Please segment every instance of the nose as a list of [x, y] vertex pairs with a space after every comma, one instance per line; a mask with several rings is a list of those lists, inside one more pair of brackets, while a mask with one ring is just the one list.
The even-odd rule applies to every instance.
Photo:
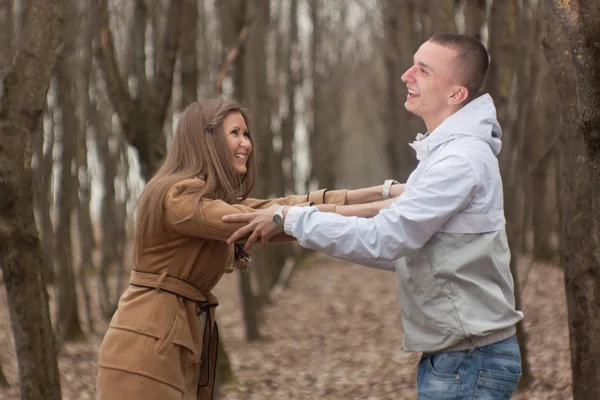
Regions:
[[413, 74], [415, 66], [414, 65], [409, 68], [406, 71], [401, 77], [401, 80], [405, 83], [407, 83], [414, 80], [413, 78]]
[[242, 137], [242, 141], [241, 139], [240, 146], [243, 147], [251, 147], [251, 142], [249, 138], [245, 135], [243, 136]]

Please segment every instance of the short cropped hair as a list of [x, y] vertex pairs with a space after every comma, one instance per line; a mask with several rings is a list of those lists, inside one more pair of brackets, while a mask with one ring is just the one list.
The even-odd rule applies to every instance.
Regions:
[[451, 33], [439, 33], [433, 35], [429, 41], [456, 51], [459, 64], [459, 82], [467, 88], [469, 93], [466, 102], [469, 102], [479, 95], [485, 80], [489, 65], [489, 56], [485, 47], [480, 41], [473, 37], [467, 35]]

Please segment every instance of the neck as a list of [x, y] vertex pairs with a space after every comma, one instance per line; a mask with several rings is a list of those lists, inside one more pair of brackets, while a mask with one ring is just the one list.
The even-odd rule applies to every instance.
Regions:
[[431, 133], [449, 117], [461, 108], [459, 107], [451, 107], [453, 108], [448, 108], [437, 113], [433, 115], [422, 116], [422, 118], [427, 128], [427, 132]]

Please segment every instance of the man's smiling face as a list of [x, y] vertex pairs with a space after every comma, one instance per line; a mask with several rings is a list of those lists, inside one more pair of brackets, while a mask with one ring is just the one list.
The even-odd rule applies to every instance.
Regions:
[[453, 94], [459, 86], [457, 82], [457, 68], [456, 51], [433, 42], [428, 41], [424, 43], [414, 55], [414, 63], [402, 76], [402, 81], [406, 83], [408, 91], [405, 107], [408, 111], [419, 116], [425, 121], [442, 119], [446, 118], [449, 110], [455, 106], [451, 99]]

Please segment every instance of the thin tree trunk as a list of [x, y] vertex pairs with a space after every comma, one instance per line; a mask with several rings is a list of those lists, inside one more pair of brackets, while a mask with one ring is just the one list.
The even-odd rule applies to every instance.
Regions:
[[198, 33], [198, 7], [197, 0], [184, 0], [182, 21], [180, 54], [179, 52], [180, 62], [180, 79], [182, 90], [182, 106], [185, 107], [198, 99], [198, 72], [197, 53], [196, 49]]
[[541, 152], [548, 149], [550, 143], [556, 143], [555, 138], [558, 133], [559, 122], [556, 98], [556, 88], [553, 82], [553, 78], [546, 64], [539, 75], [540, 84], [539, 93], [540, 104], [536, 109], [536, 115], [531, 119], [535, 120], [535, 124], [530, 132], [537, 132], [537, 142], [532, 146], [533, 160], [539, 160], [532, 172], [531, 186], [531, 204], [536, 204], [532, 209], [533, 246], [532, 256], [534, 261], [550, 262], [554, 261], [557, 253], [552, 241], [555, 223], [554, 217], [556, 208], [553, 200], [557, 197], [549, 192], [553, 187], [550, 180], [553, 175], [552, 166], [555, 162], [554, 151]]
[[[551, 0], [551, 20], [559, 19], [560, 24], [554, 22], [548, 30], [547, 53], [553, 67], [553, 74], [557, 83], [563, 124], [561, 130], [564, 136], [563, 203], [564, 208], [563, 225], [565, 279], [571, 349], [572, 382], [574, 400], [600, 398], [600, 346], [597, 339], [600, 335], [600, 266], [597, 257], [600, 222], [600, 116], [600, 48], [597, 44], [600, 40], [598, 25], [600, 18], [600, 4], [594, 0], [581, 0], [577, 2], [562, 2]], [[567, 47], [570, 51], [572, 64], [565, 55]]]
[[[54, 113], [54, 108], [47, 108], [39, 125], [39, 132], [34, 136], [33, 149], [34, 155], [36, 162], [32, 167], [34, 172], [33, 193], [34, 206], [36, 211], [38, 231], [40, 235], [42, 251], [44, 279], [46, 283], [51, 283], [55, 282], [55, 274], [53, 261], [54, 235], [51, 217], [52, 206], [51, 185], [51, 181], [53, 165], [53, 152], [55, 136], [55, 126], [53, 117]], [[43, 119], [49, 122], [47, 132], [44, 132]], [[46, 138], [47, 144], [43, 143]]]
[[109, 276], [109, 272], [114, 265], [116, 260], [118, 235], [117, 234], [117, 226], [115, 180], [117, 173], [118, 154], [113, 154], [110, 150], [109, 142], [111, 139], [111, 132], [99, 110], [93, 110], [92, 120], [94, 126], [96, 147], [100, 163], [103, 165], [103, 175], [102, 179], [104, 191], [103, 196], [100, 202], [100, 210], [101, 230], [102, 234], [99, 267], [99, 278], [98, 286], [100, 293], [100, 306], [105, 319], [110, 319], [116, 309], [116, 303], [114, 300], [113, 292], [110, 288]]
[[457, 28], [455, 20], [456, 0], [430, 0], [431, 8], [433, 15], [433, 33], [441, 33], [446, 32], [455, 33], [457, 32]]
[[283, 188], [286, 195], [295, 192], [295, 173], [293, 147], [293, 143], [295, 135], [296, 121], [296, 96], [297, 88], [300, 83], [301, 56], [300, 51], [300, 45], [298, 39], [298, 0], [291, 0], [287, 23], [288, 31], [288, 43], [286, 56], [284, 61], [285, 67], [284, 69], [286, 82], [285, 87], [285, 99], [286, 109], [282, 124], [282, 130]]
[[75, 99], [74, 80], [75, 45], [76, 29], [74, 23], [77, 17], [74, 6], [69, 0], [63, 0], [63, 14], [65, 21], [61, 28], [62, 48], [57, 60], [56, 72], [58, 100], [60, 106], [61, 124], [61, 143], [60, 172], [57, 179], [56, 198], [56, 214], [54, 252], [57, 271], [58, 294], [57, 315], [57, 337], [60, 342], [67, 341], [77, 341], [84, 338], [78, 314], [78, 305], [74, 273], [71, 228], [74, 193], [76, 193], [75, 177], [73, 173], [73, 164], [75, 160], [77, 134], [79, 126], [75, 112], [76, 103]]
[[[414, 51], [413, 8], [410, 2], [399, 0], [387, 0], [384, 4], [385, 53], [385, 61], [387, 80], [387, 87], [386, 118], [387, 122], [385, 152], [391, 174], [396, 179], [404, 181], [415, 166], [415, 159], [411, 149], [406, 144], [415, 133], [414, 119], [403, 106], [407, 95], [405, 85], [400, 79], [402, 72], [412, 64], [412, 56]], [[408, 129], [402, 129], [405, 125]], [[400, 131], [407, 133], [402, 135]]]
[[[489, 22], [490, 38], [489, 51], [492, 60], [487, 79], [487, 89], [493, 98], [496, 105], [498, 120], [502, 126], [514, 132], [518, 131], [516, 124], [509, 117], [508, 102], [511, 96], [515, 74], [519, 76], [526, 76], [517, 70], [515, 62], [516, 58], [517, 39], [519, 32], [526, 32], [521, 19], [521, 25], [517, 26], [519, 11], [516, 0], [507, 0], [506, 3], [493, 2]], [[519, 165], [523, 165], [523, 138], [514, 138], [515, 135], [505, 135], [503, 147], [500, 159], [505, 191], [505, 209], [507, 224], [507, 235], [512, 256], [510, 266], [515, 283], [514, 287], [516, 309], [522, 309], [520, 282], [517, 266], [521, 246], [524, 227], [524, 204], [523, 191], [519, 190], [523, 183], [519, 176], [522, 172]], [[522, 377], [519, 384], [520, 389], [528, 388], [532, 378], [528, 358], [527, 336], [522, 321], [516, 325], [518, 339], [521, 350], [522, 362]]]
[[79, 180], [79, 195], [77, 199], [77, 214], [79, 241], [80, 264], [77, 269], [79, 281], [82, 289], [83, 302], [86, 318], [86, 328], [89, 333], [94, 333], [95, 329], [92, 311], [92, 302], [90, 296], [90, 290], [87, 284], [87, 278], [88, 272], [95, 272], [95, 268], [93, 254], [96, 244], [91, 216], [91, 180], [88, 165], [87, 126], [91, 113], [91, 104], [89, 96], [89, 88], [93, 65], [92, 56], [93, 26], [91, 22], [91, 8], [88, 1], [83, 10], [80, 26], [83, 38], [82, 47], [78, 50], [81, 56], [79, 61], [78, 100], [80, 107], [80, 116], [78, 134], [77, 161], [77, 168]]
[[483, 42], [482, 32], [486, 20], [486, 0], [464, 0], [465, 29], [465, 34], [472, 36]]
[[8, 305], [15, 342], [19, 368], [20, 398], [26, 400], [42, 399], [55, 400], [61, 399], [60, 378], [56, 358], [55, 343], [50, 320], [48, 301], [42, 270], [42, 256], [33, 213], [32, 193], [31, 144], [40, 123], [58, 45], [60, 2], [55, 0], [29, 0], [24, 12], [25, 20], [22, 42], [13, 65], [4, 78], [4, 89], [0, 96], [0, 142], [4, 148], [0, 155], [0, 236], [0, 263], [6, 288]]

